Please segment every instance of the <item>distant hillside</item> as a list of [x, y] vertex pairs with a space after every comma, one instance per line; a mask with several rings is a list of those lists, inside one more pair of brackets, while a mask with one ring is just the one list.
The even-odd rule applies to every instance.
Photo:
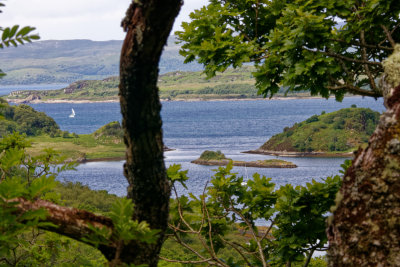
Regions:
[[378, 122], [380, 114], [370, 109], [356, 107], [343, 109], [328, 114], [315, 115], [300, 123], [296, 123], [291, 127], [286, 127], [282, 133], [273, 136], [255, 152], [266, 154], [274, 154], [273, 151], [280, 152], [350, 152], [354, 150], [362, 144], [366, 143], [373, 132]]
[[[215, 99], [232, 99], [263, 98], [256, 93], [255, 81], [251, 73], [255, 68], [246, 66], [239, 69], [228, 69], [224, 73], [220, 73], [208, 80], [201, 71], [193, 72], [176, 71], [160, 75], [158, 81], [158, 85], [160, 89], [160, 99], [175, 100], [200, 99], [204, 100]], [[118, 100], [118, 85], [119, 81], [118, 77], [114, 76], [101, 80], [83, 80], [72, 83], [66, 88], [57, 90], [35, 91], [20, 91], [14, 92], [7, 97], [8, 100], [24, 103], [35, 101], [64, 100], [74, 101], [76, 100], [95, 101]], [[302, 97], [309, 96], [308, 92], [296, 92], [289, 95]], [[283, 88], [276, 96], [284, 96], [284, 89]]]
[[[79, 40], [50, 40], [30, 43], [17, 48], [11, 47], [0, 50], [0, 55], [1, 69], [8, 75], [0, 80], [0, 85], [23, 84], [68, 83], [84, 79], [103, 79], [110, 76], [118, 75], [119, 71], [119, 64], [120, 50], [122, 46], [122, 41], [101, 41]], [[160, 63], [160, 73], [164, 73], [178, 70], [183, 71], [196, 71], [202, 69], [201, 65], [195, 63], [183, 64], [183, 57], [179, 55], [180, 46], [176, 45], [174, 37], [170, 37], [167, 45], [164, 50]]]

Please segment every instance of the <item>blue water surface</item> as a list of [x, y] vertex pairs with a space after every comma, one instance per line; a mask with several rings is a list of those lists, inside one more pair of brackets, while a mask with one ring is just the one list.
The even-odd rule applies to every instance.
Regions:
[[[216, 167], [200, 166], [189, 162], [195, 159], [205, 150], [221, 150], [226, 156], [235, 160], [253, 160], [273, 158], [278, 158], [271, 156], [244, 154], [240, 152], [257, 148], [273, 135], [282, 131], [284, 127], [291, 126], [295, 123], [302, 121], [315, 114], [319, 114], [323, 111], [330, 112], [356, 104], [359, 107], [367, 107], [380, 112], [384, 110], [383, 104], [381, 100], [376, 101], [371, 98], [349, 97], [338, 103], [333, 99], [248, 100], [236, 101], [163, 102], [162, 110], [164, 144], [176, 150], [165, 153], [167, 165], [174, 164], [181, 164], [183, 169], [188, 169], [190, 179], [188, 183], [189, 191], [200, 194]], [[36, 109], [44, 112], [55, 119], [62, 129], [81, 134], [91, 133], [106, 123], [121, 119], [119, 103], [95, 103], [77, 104], [63, 103], [61, 104], [30, 104]], [[297, 164], [299, 168], [291, 169], [269, 169], [234, 167], [234, 171], [248, 179], [256, 172], [271, 178], [278, 186], [288, 183], [295, 185], [303, 185], [313, 179], [320, 179], [330, 175], [337, 175], [344, 158], [283, 158]], [[123, 161], [118, 162], [93, 162], [79, 165], [78, 171], [65, 172], [60, 175], [60, 180], [79, 181], [88, 185], [92, 188], [105, 190], [118, 195], [125, 195], [127, 183], [122, 173]], [[72, 107], [76, 113], [75, 118], [68, 118]], [[179, 193], [187, 193], [183, 188], [179, 188]]]

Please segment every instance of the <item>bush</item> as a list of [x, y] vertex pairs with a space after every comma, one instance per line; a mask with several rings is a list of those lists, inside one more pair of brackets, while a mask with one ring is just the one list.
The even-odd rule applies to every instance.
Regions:
[[5, 119], [1, 123], [6, 126], [0, 128], [0, 135], [3, 136], [11, 133], [15, 131], [31, 136], [43, 134], [49, 134], [52, 132], [59, 130], [59, 127], [54, 120], [43, 112], [38, 112], [28, 105], [10, 106], [5, 102], [0, 110], [0, 113], [2, 113]]
[[62, 133], [62, 137], [65, 138], [69, 138], [69, 132], [67, 131], [63, 131]]
[[318, 115], [314, 115], [312, 116], [306, 120], [306, 123], [309, 123], [319, 121]]
[[225, 155], [220, 151], [212, 151], [206, 150], [201, 154], [200, 159], [207, 160], [219, 160], [226, 159]]

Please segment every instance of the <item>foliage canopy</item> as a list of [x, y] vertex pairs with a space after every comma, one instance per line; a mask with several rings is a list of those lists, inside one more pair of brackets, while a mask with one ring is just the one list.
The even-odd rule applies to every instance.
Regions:
[[211, 0], [208, 5], [190, 14], [192, 22], [182, 22], [183, 31], [175, 32], [182, 45], [181, 53], [188, 63], [195, 60], [204, 65], [206, 74], [211, 77], [231, 66], [235, 68], [250, 62], [256, 65], [255, 78], [259, 93], [265, 96], [272, 96], [278, 92], [281, 86], [287, 86], [287, 91], [309, 90], [312, 95], [320, 95], [324, 97], [334, 94], [337, 100], [341, 100], [346, 93], [375, 97], [379, 97], [383, 94], [378, 82], [383, 70], [382, 61], [388, 57], [394, 50], [395, 43], [400, 42], [400, 2], [396, 0], [378, 0], [368, 1], [364, 0], [314, 1], [297, 0], [283, 1], [250, 0], [246, 1], [228, 0], [223, 1]]
[[0, 138], [15, 131], [18, 132], [23, 133], [29, 136], [33, 136], [43, 134], [52, 134], [56, 133], [60, 131], [59, 127], [53, 118], [49, 117], [43, 112], [39, 112], [35, 110], [31, 107], [27, 105], [11, 106], [4, 102], [0, 101], [3, 107], [0, 106], [0, 112], [4, 117], [0, 125]]

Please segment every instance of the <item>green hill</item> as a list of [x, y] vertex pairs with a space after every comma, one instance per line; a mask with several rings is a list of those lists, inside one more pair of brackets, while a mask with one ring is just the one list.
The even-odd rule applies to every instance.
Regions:
[[4, 100], [0, 98], [0, 102], [4, 107], [0, 108], [0, 112], [4, 117], [4, 119], [0, 121], [0, 137], [10, 134], [14, 132], [18, 132], [23, 133], [29, 136], [34, 136], [44, 134], [52, 134], [56, 133], [60, 131], [59, 127], [53, 118], [49, 117], [43, 112], [39, 112], [35, 110], [31, 107], [26, 105], [12, 106], [8, 105]]
[[[103, 79], [110, 76], [118, 75], [119, 71], [119, 62], [120, 52], [122, 45], [122, 40], [102, 41], [80, 40], [45, 40], [26, 44], [22, 46], [18, 46], [18, 49], [12, 47], [0, 50], [1, 69], [8, 75], [0, 80], [0, 85], [24, 84], [70, 83], [84, 79], [88, 80], [97, 79]], [[194, 71], [201, 70], [202, 66], [196, 63], [183, 64], [184, 58], [179, 55], [180, 46], [175, 44], [176, 38], [171, 36], [168, 41], [168, 46], [165, 47], [159, 66], [160, 73], [163, 73], [180, 70], [187, 71]]]
[[256, 151], [261, 152], [273, 151], [300, 152], [349, 152], [353, 151], [362, 144], [366, 143], [373, 132], [378, 122], [380, 114], [370, 109], [362, 108], [346, 108], [331, 113], [315, 115], [300, 123], [296, 123], [291, 127], [286, 127], [283, 132], [272, 137]]
[[104, 143], [111, 142], [116, 144], [121, 143], [122, 143], [123, 139], [123, 135], [124, 135], [122, 127], [119, 121], [113, 121], [99, 128], [99, 129], [92, 133], [93, 136], [96, 140], [101, 141]]
[[[255, 98], [263, 98], [258, 95], [255, 86], [255, 81], [252, 75], [253, 67], [246, 66], [239, 69], [228, 69], [224, 73], [220, 73], [211, 79], [206, 79], [206, 77], [201, 71], [193, 72], [176, 71], [163, 74], [159, 76], [158, 85], [160, 89], [160, 99], [176, 100], [199, 99], [232, 99]], [[35, 91], [20, 91], [14, 92], [6, 98], [13, 101], [28, 102], [35, 100], [47, 101], [50, 100], [78, 100], [95, 101], [118, 100], [118, 87], [119, 81], [118, 77], [114, 76], [101, 80], [83, 80], [72, 83], [66, 88], [57, 90]], [[308, 93], [297, 92], [289, 94], [291, 96], [309, 96]], [[284, 96], [284, 88], [276, 95]]]

